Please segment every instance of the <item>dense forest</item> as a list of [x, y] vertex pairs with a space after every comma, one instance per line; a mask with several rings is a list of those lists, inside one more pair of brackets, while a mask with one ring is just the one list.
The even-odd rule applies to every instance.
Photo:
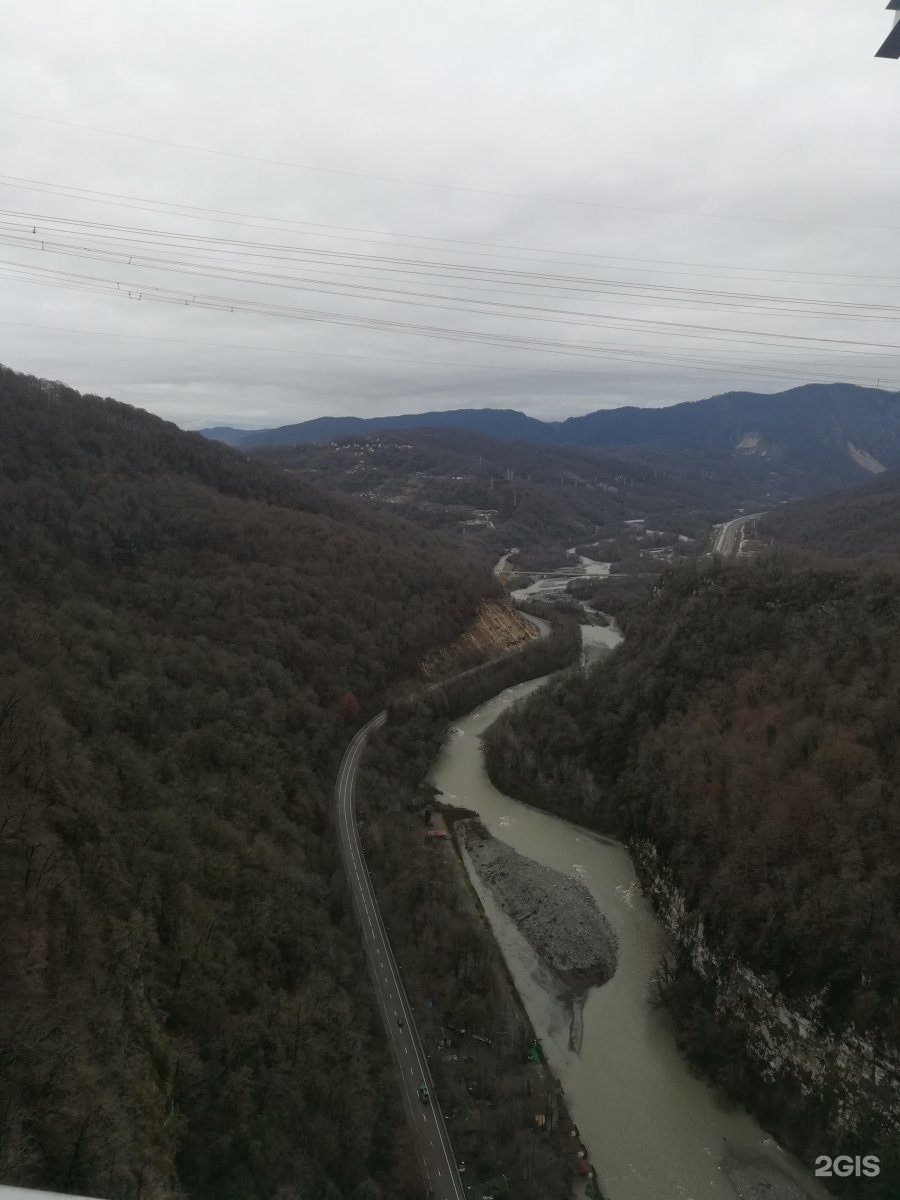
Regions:
[[786, 547], [839, 558], [882, 557], [896, 559], [900, 551], [900, 479], [895, 472], [869, 486], [780, 506], [765, 515], [758, 524], [760, 537], [773, 543], [774, 547]]
[[319, 493], [297, 478], [126, 406], [0, 369], [0, 1180], [128, 1200], [398, 1200], [408, 1193], [398, 1173], [399, 1098], [373, 1003], [329, 817], [333, 776], [356, 706], [370, 711], [392, 682], [413, 676], [424, 654], [461, 631], [494, 585], [489, 572], [431, 535]]
[[[604, 666], [549, 686], [497, 723], [486, 737], [487, 763], [494, 781], [511, 795], [623, 838], [635, 847], [652, 842], [660, 865], [722, 959], [744, 962], [790, 1005], [802, 1007], [813, 996], [816, 1026], [839, 1035], [853, 1029], [887, 1054], [900, 1048], [900, 644], [900, 576], [893, 570], [787, 566], [779, 562], [727, 567], [716, 560], [667, 573], [650, 599], [629, 614], [626, 642]], [[685, 969], [673, 1000], [686, 1043], [705, 1066], [729, 1058], [726, 1085], [768, 1118], [802, 1152], [814, 1153], [824, 1095], [773, 1096], [765, 1081], [741, 1074], [740, 1037], [717, 1020], [714, 997]], [[893, 1197], [900, 1182], [896, 1126], [869, 1127], [869, 1145], [894, 1161], [865, 1195]]]

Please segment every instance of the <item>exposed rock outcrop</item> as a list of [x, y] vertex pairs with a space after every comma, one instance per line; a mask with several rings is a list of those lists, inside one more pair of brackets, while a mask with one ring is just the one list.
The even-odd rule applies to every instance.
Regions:
[[643, 841], [632, 846], [640, 881], [665, 928], [699, 977], [715, 982], [715, 1014], [743, 1032], [748, 1067], [758, 1078], [775, 1087], [796, 1086], [815, 1108], [815, 1097], [829, 1097], [827, 1108], [822, 1104], [822, 1120], [836, 1147], [842, 1137], [863, 1137], [878, 1129], [891, 1130], [891, 1138], [900, 1137], [900, 1056], [895, 1046], [875, 1041], [850, 1027], [839, 1033], [823, 1028], [819, 1020], [821, 999], [813, 994], [791, 1004], [745, 964], [719, 954], [708, 938], [702, 921], [688, 909], [684, 896], [663, 867], [653, 844]]
[[482, 602], [473, 623], [449, 645], [443, 647], [422, 662], [422, 671], [426, 678], [437, 678], [468, 662], [473, 654], [489, 656], [504, 652], [531, 641], [539, 636], [536, 626], [527, 620], [506, 601], [489, 599]]

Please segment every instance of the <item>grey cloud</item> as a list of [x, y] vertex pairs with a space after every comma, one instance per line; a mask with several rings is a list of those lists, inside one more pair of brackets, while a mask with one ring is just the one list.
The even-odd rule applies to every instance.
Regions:
[[[77, 6], [50, 0], [38, 10], [16, 5], [0, 50], [4, 107], [160, 140], [134, 140], [0, 114], [3, 175], [239, 213], [385, 231], [384, 247], [288, 225], [263, 230], [0, 186], [0, 260], [117, 280], [145, 296], [139, 301], [27, 283], [0, 265], [0, 361], [146, 407], [182, 424], [278, 424], [328, 413], [372, 414], [446, 405], [513, 405], [538, 416], [559, 416], [624, 403], [660, 405], [735, 388], [775, 391], [807, 378], [845, 378], [900, 387], [900, 350], [894, 314], [858, 306], [897, 304], [900, 281], [897, 223], [900, 156], [892, 154], [898, 65], [872, 58], [887, 28], [876, 0], [760, 0], [751, 7], [697, 1], [461, 0], [452, 6], [398, 0], [222, 6], [213, 0]], [[690, 289], [661, 298], [528, 289], [523, 283], [470, 282], [459, 292], [435, 274], [390, 276], [391, 285], [446, 297], [462, 294], [551, 309], [551, 321], [289, 290], [9, 246], [11, 212], [161, 230], [405, 257]], [[365, 317], [598, 347], [591, 358], [153, 302], [152, 285]], [[162, 145], [166, 140], [350, 173], [334, 174]], [[498, 259], [455, 244], [412, 242], [407, 235], [554, 250], [497, 250]], [[371, 283], [360, 269], [304, 266], [301, 273]], [[799, 306], [700, 294], [707, 291], [804, 298]], [[596, 314], [590, 327], [571, 323], [561, 308]], [[458, 184], [456, 191], [364, 176]], [[680, 323], [649, 330], [623, 317]], [[851, 303], [830, 316], [823, 301]]]

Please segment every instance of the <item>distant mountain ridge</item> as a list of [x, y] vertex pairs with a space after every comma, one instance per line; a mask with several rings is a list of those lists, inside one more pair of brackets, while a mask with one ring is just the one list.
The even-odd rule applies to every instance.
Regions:
[[227, 427], [218, 427], [199, 430], [204, 436], [240, 448], [259, 446], [327, 442], [335, 438], [411, 428], [463, 429], [505, 440], [518, 439], [538, 442], [553, 441], [544, 433], [554, 425], [527, 416], [517, 410], [485, 408], [481, 409], [461, 409], [369, 418], [353, 417], [323, 417], [272, 429], [244, 430]]
[[900, 468], [900, 393], [843, 384], [809, 384], [776, 394], [736, 392], [661, 408], [625, 407], [598, 411], [556, 422], [542, 421], [515, 410], [486, 408], [439, 411], [372, 418], [326, 417], [274, 429], [238, 430], [222, 427], [200, 431], [205, 435], [243, 449], [267, 445], [327, 442], [342, 437], [409, 428], [446, 428], [463, 429], [505, 440], [522, 440], [546, 445], [619, 446], [704, 450], [727, 455], [763, 457], [775, 468], [789, 468], [809, 474], [813, 488], [852, 485], [886, 469]]

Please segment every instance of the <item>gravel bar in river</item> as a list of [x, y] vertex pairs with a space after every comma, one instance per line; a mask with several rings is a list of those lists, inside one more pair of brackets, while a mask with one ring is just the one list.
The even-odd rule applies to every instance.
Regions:
[[490, 835], [478, 819], [468, 819], [457, 823], [457, 833], [479, 878], [490, 890], [499, 906], [513, 921], [541, 959], [575, 992], [606, 983], [615, 973], [618, 948], [616, 934], [589, 891], [579, 880], [536, 862]]

